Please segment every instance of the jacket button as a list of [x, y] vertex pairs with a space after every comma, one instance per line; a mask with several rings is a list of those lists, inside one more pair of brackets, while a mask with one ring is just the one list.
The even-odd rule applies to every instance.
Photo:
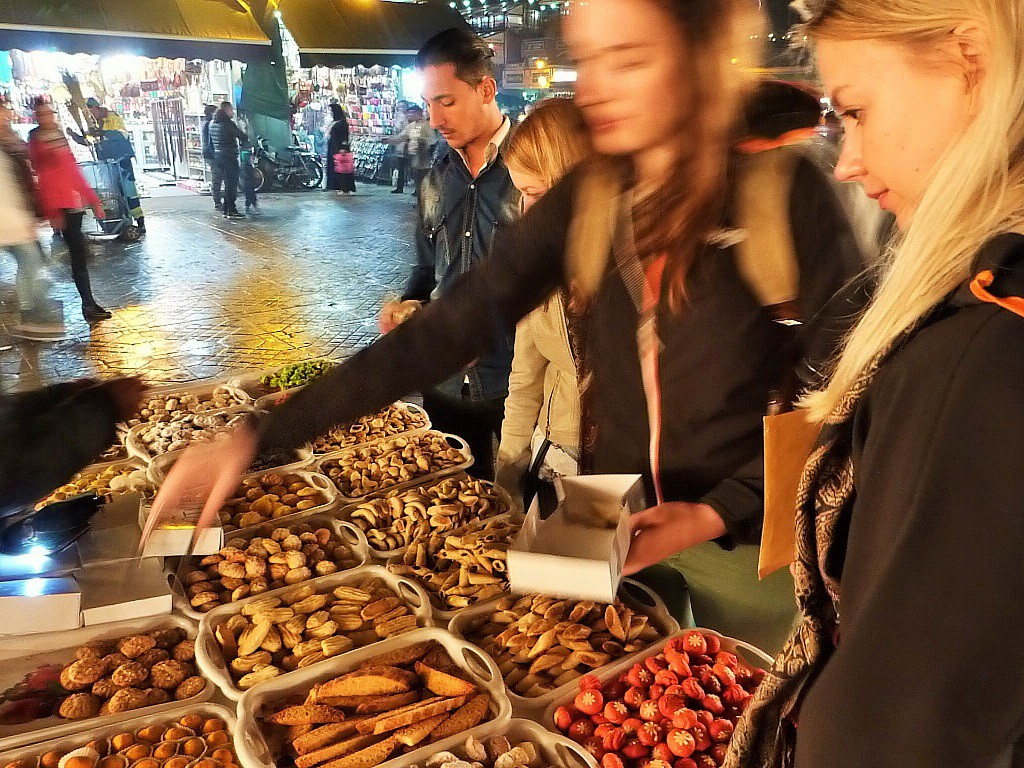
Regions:
[[470, 231], [466, 231], [465, 233], [465, 237], [468, 238], [469, 238], [472, 236]]

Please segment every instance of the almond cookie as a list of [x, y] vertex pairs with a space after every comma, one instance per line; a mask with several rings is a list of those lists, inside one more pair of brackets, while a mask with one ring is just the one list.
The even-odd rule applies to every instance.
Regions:
[[70, 666], [65, 668], [60, 672], [59, 680], [63, 688], [68, 691], [74, 691], [81, 690], [89, 686], [85, 684], [75, 683], [70, 674]]
[[63, 701], [59, 709], [59, 715], [65, 719], [78, 720], [95, 717], [100, 713], [101, 703], [99, 698], [89, 693], [75, 693]]
[[82, 687], [90, 686], [103, 677], [106, 672], [105, 664], [101, 660], [93, 659], [84, 659], [72, 663], [67, 669], [69, 680], [77, 686]]
[[186, 632], [179, 627], [173, 627], [148, 633], [156, 642], [157, 648], [169, 651], [186, 637]]
[[119, 651], [130, 659], [134, 659], [140, 656], [144, 653], [156, 647], [157, 642], [153, 637], [146, 635], [136, 635], [125, 638], [119, 643]]
[[174, 659], [184, 663], [195, 661], [195, 643], [191, 640], [183, 640], [173, 647], [172, 654]]
[[143, 682], [149, 677], [149, 669], [142, 664], [136, 661], [130, 661], [116, 668], [111, 675], [112, 682], [120, 688], [135, 687], [140, 687]]
[[102, 661], [104, 662], [106, 669], [106, 674], [110, 674], [118, 667], [131, 660], [121, 652], [115, 651], [103, 657]]
[[168, 651], [158, 647], [145, 652], [138, 657], [135, 661], [144, 666], [147, 670], [158, 663], [170, 659], [171, 655]]
[[176, 689], [189, 676], [190, 670], [189, 666], [182, 662], [174, 660], [157, 663], [150, 671], [151, 680], [154, 687], [165, 689]]
[[117, 692], [107, 703], [110, 714], [117, 714], [133, 710], [147, 705], [147, 695], [142, 691], [135, 688], [125, 688]]
[[103, 677], [92, 686], [92, 693], [100, 698], [105, 700], [111, 698], [122, 687], [114, 683], [112, 679], [108, 677]]
[[174, 694], [174, 698], [179, 701], [187, 699], [200, 694], [205, 687], [206, 683], [205, 679], [199, 676], [194, 676], [188, 678], [177, 687]]

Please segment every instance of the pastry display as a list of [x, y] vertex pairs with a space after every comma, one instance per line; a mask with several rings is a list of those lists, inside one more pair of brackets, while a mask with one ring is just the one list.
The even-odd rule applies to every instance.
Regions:
[[137, 492], [148, 498], [155, 494], [155, 488], [149, 479], [146, 470], [129, 464], [121, 464], [99, 469], [87, 469], [76, 474], [70, 481], [53, 492], [37, 504], [37, 508], [85, 494], [92, 493], [108, 501], [118, 495]]
[[166, 423], [159, 422], [146, 425], [135, 434], [135, 439], [150, 457], [156, 456], [171, 451], [181, 450], [193, 444], [209, 442], [226, 438], [228, 428], [245, 418], [245, 414], [204, 413], [202, 414], [187, 414], [176, 420]]
[[245, 478], [235, 494], [220, 511], [221, 524], [228, 530], [251, 527], [274, 519], [323, 506], [331, 501], [323, 490], [312, 485], [304, 478], [296, 474], [267, 473], [263, 475]]
[[[424, 768], [554, 768], [550, 763], [542, 759], [539, 746], [530, 740], [513, 744], [508, 738], [499, 735], [480, 739], [471, 736], [467, 738], [464, 744], [454, 751], [443, 751], [435, 753], [422, 764]], [[420, 768], [420, 765], [414, 765], [409, 768]]]
[[402, 405], [392, 405], [375, 414], [363, 417], [348, 425], [335, 427], [326, 434], [313, 441], [313, 449], [315, 454], [327, 454], [379, 439], [393, 436], [412, 431], [426, 428], [429, 423], [424, 412], [420, 410], [414, 411]]
[[128, 429], [143, 424], [167, 423], [178, 420], [186, 415], [219, 411], [248, 403], [248, 399], [230, 387], [220, 386], [209, 393], [197, 394], [188, 392], [172, 393], [150, 397], [135, 415], [123, 425]]

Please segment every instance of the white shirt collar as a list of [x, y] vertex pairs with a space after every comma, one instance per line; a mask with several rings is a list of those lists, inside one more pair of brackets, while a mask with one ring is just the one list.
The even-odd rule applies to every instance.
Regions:
[[471, 167], [467, 156], [463, 149], [456, 150], [462, 159], [467, 168], [474, 177], [478, 176], [490, 165], [497, 159], [500, 148], [507, 137], [511, 129], [511, 122], [507, 116], [503, 116], [502, 122], [498, 129], [487, 144], [484, 164], [474, 173]]

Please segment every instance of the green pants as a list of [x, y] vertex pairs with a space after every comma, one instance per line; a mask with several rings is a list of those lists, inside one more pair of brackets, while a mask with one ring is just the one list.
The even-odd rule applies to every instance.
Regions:
[[729, 553], [712, 542], [690, 549], [640, 573], [636, 576], [661, 596], [682, 627], [697, 625], [748, 642], [773, 656], [779, 652], [793, 627], [797, 613], [793, 582], [788, 569], [782, 569], [762, 581], [757, 579], [758, 546], [741, 545]]

